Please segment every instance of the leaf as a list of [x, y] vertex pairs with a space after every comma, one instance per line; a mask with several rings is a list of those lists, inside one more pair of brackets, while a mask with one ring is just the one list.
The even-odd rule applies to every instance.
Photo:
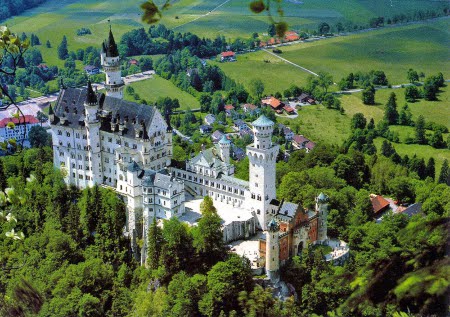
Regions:
[[141, 5], [141, 9], [145, 12], [144, 13], [142, 17], [142, 21], [147, 23], [149, 24], [153, 24], [159, 21], [162, 17], [161, 13], [159, 9], [152, 0], [146, 2]]
[[283, 22], [278, 22], [276, 25], [276, 32], [277, 36], [281, 38], [284, 37], [285, 34], [288, 28], [288, 27], [287, 23], [282, 21]]
[[17, 219], [10, 213], [6, 216], [6, 220], [9, 222], [12, 222], [13, 221], [17, 223]]
[[10, 229], [12, 230], [5, 233], [5, 235], [9, 238], [13, 238], [15, 235], [14, 229]]
[[264, 2], [261, 0], [254, 0], [256, 1], [252, 1], [249, 6], [251, 11], [258, 14], [265, 10], [266, 7], [265, 6]]

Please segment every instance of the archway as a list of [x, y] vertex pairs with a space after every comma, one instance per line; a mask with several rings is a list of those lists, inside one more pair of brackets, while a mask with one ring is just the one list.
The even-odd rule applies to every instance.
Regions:
[[300, 255], [302, 253], [303, 247], [303, 241], [302, 241], [298, 244], [297, 255]]

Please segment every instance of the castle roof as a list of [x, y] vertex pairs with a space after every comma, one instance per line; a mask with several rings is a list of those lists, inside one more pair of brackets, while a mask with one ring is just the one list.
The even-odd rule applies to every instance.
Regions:
[[318, 201], [321, 202], [327, 202], [328, 200], [328, 196], [326, 195], [322, 192], [321, 192], [318, 197]]
[[118, 49], [111, 29], [110, 28], [109, 36], [108, 40], [103, 43], [102, 48], [103, 52], [107, 54], [105, 55], [108, 57], [118, 57], [119, 55]]
[[221, 144], [225, 144], [223, 145], [230, 144], [231, 144], [231, 141], [229, 140], [228, 139], [225, 134], [224, 134], [218, 143]]
[[252, 125], [255, 126], [259, 127], [272, 126], [274, 125], [274, 122], [272, 121], [264, 115], [261, 115], [258, 119], [252, 122]]
[[[150, 127], [154, 116], [157, 110], [154, 106], [143, 105], [107, 96], [101, 93], [94, 93], [95, 97], [98, 101], [99, 110], [98, 114], [101, 125], [100, 130], [112, 133], [117, 132], [124, 136], [131, 138], [136, 138], [136, 132], [144, 139], [148, 138], [148, 134], [143, 131], [146, 127]], [[68, 88], [61, 90], [54, 109], [55, 115], [55, 119], [52, 125], [62, 125], [71, 127], [77, 129], [84, 125], [84, 112], [85, 114], [84, 102], [87, 98], [88, 92], [87, 88]], [[122, 126], [120, 132], [111, 128], [112, 123]], [[59, 118], [65, 117], [65, 122]]]
[[92, 85], [90, 80], [88, 80], [87, 90], [86, 99], [86, 104], [90, 104], [89, 105], [93, 104], [97, 104], [97, 97], [94, 91], [93, 90]]
[[277, 221], [273, 218], [272, 219], [269, 223], [267, 227], [267, 230], [270, 232], [278, 232], [279, 230], [279, 225]]

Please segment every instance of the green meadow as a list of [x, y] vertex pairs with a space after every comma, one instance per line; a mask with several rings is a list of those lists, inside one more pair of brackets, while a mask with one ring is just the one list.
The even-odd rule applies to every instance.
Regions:
[[426, 120], [445, 125], [450, 129], [450, 86], [442, 88], [442, 89], [438, 96], [439, 101], [428, 101], [421, 99], [413, 103], [410, 102], [406, 102], [404, 92], [406, 88], [390, 89], [381, 89], [376, 91], [375, 99], [376, 103], [374, 106], [364, 105], [361, 100], [361, 93], [357, 93], [346, 95], [340, 95], [340, 99], [347, 115], [352, 116], [356, 113], [363, 113], [367, 119], [373, 118], [377, 122], [383, 118], [384, 112], [384, 107], [388, 100], [389, 96], [393, 91], [396, 94], [398, 111], [400, 111], [404, 104], [407, 103], [410, 110], [413, 116], [413, 120], [416, 120], [419, 115], [423, 115]]
[[445, 78], [450, 78], [450, 64], [448, 58], [448, 44], [450, 21], [446, 19], [427, 23], [419, 23], [399, 27], [385, 28], [373, 31], [331, 38], [318, 41], [282, 47], [282, 57], [317, 73], [321, 71], [332, 73], [335, 83], [351, 72], [368, 72], [372, 70], [383, 70], [391, 84], [401, 84], [407, 82], [406, 74], [409, 68], [422, 71], [427, 75], [443, 72]]
[[[259, 15], [253, 14], [249, 9], [250, 0], [232, 0], [228, 1], [220, 0], [182, 0], [176, 2], [164, 15], [162, 23], [184, 32], [191, 32], [203, 36], [212, 36], [223, 35], [227, 38], [248, 37], [254, 32], [267, 33], [267, 28], [270, 23], [265, 12]], [[329, 1], [317, 0], [289, 1], [283, 1], [284, 19], [292, 29], [296, 30], [300, 29], [315, 30], [320, 22], [326, 22], [332, 25], [338, 22], [349, 21], [361, 25], [366, 25], [371, 18], [381, 16], [392, 16], [396, 14], [412, 13], [416, 10], [434, 9], [439, 10], [445, 6], [445, 2], [416, 0], [406, 1], [396, 1], [391, 6], [391, 1], [381, 0], [362, 0]], [[213, 9], [222, 4], [224, 4], [215, 10]]]
[[[177, 98], [180, 103], [180, 109], [186, 109], [188, 108], [195, 109], [200, 107], [199, 102], [196, 98], [186, 92], [182, 91], [171, 82], [156, 75], [153, 75], [153, 78], [147, 80], [131, 83], [130, 86], [134, 88], [135, 91], [139, 96], [141, 100], [145, 100], [149, 103], [154, 103], [158, 98], [162, 97], [166, 97]], [[136, 101], [134, 97], [126, 93], [125, 94], [125, 99], [132, 101]]]
[[229, 76], [237, 82], [241, 83], [248, 89], [250, 89], [250, 84], [252, 80], [259, 79], [265, 84], [265, 94], [273, 94], [278, 91], [282, 93], [287, 88], [292, 84], [298, 85], [300, 86], [304, 84], [309, 74], [300, 69], [288, 64], [274, 56], [264, 51], [258, 51], [252, 53], [237, 55], [237, 61], [224, 63], [218, 62], [210, 62], [213, 64], [218, 66]]

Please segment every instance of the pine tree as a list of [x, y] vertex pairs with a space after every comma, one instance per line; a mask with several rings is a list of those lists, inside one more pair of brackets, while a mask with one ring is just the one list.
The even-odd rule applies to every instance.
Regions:
[[410, 112], [408, 104], [405, 104], [400, 112], [399, 117], [399, 124], [402, 125], [407, 125], [407, 126], [411, 125], [412, 119], [411, 121], [412, 116], [411, 112]]
[[389, 97], [389, 99], [385, 107], [385, 111], [384, 116], [385, 120], [387, 120], [390, 125], [393, 125], [398, 123], [398, 119], [399, 115], [397, 109], [396, 101], [396, 97], [395, 93], [391, 93]]
[[149, 269], [153, 270], [158, 268], [160, 255], [160, 251], [162, 246], [163, 240], [161, 228], [159, 228], [156, 221], [156, 217], [154, 216], [153, 221], [149, 227], [148, 231], [147, 244], [147, 265]]
[[422, 158], [418, 163], [418, 165], [416, 171], [420, 179], [425, 179], [427, 177], [426, 172], [426, 167], [425, 160]]
[[69, 53], [68, 55], [67, 40], [67, 39], [65, 35], [64, 35], [61, 43], [58, 47], [57, 52], [58, 50], [58, 55], [59, 59], [64, 60], [68, 57]]
[[4, 192], [4, 191], [7, 186], [7, 181], [6, 176], [4, 171], [4, 167], [3, 160], [0, 160], [0, 190]]
[[49, 40], [47, 40], [46, 45], [47, 48], [51, 48], [51, 44]]
[[372, 86], [370, 85], [362, 91], [362, 100], [364, 104], [369, 105], [374, 105], [375, 103], [375, 88]]
[[374, 120], [375, 119], [371, 118], [367, 126], [368, 131], [369, 130], [373, 130], [375, 129], [375, 125]]
[[420, 115], [417, 120], [415, 126], [415, 141], [420, 144], [427, 144], [427, 140], [425, 134], [425, 120], [423, 116], [421, 115]]
[[445, 147], [445, 143], [442, 136], [442, 132], [439, 130], [438, 130], [434, 132], [429, 142], [432, 147], [436, 148], [440, 148]]
[[435, 161], [433, 157], [430, 157], [427, 163], [425, 172], [426, 176], [427, 177], [431, 177], [434, 181], [435, 177]]
[[445, 159], [441, 168], [440, 174], [438, 179], [438, 183], [446, 184], [450, 186], [450, 181], [449, 168], [448, 161], [449, 160]]

